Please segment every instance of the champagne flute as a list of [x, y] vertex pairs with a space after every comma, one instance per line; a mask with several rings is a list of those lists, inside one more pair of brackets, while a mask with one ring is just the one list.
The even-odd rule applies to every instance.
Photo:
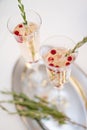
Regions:
[[65, 36], [53, 36], [44, 41], [43, 46], [41, 46], [40, 50], [40, 54], [46, 66], [48, 77], [51, 83], [56, 89], [58, 93], [58, 99], [57, 97], [58, 101], [57, 99], [59, 105], [61, 105], [61, 103], [63, 103], [64, 98], [63, 100], [61, 93], [60, 93], [64, 87], [64, 84], [68, 82], [70, 77], [71, 71], [71, 67], [77, 56], [78, 51], [77, 53], [76, 51], [73, 53], [68, 54], [70, 53], [68, 53], [73, 46], [74, 46], [74, 42], [69, 38]]
[[8, 30], [9, 30], [12, 35], [13, 35], [19, 46], [20, 51], [21, 49], [21, 56], [23, 57], [19, 59], [21, 60], [19, 60], [21, 64], [20, 69], [21, 70], [22, 68], [20, 79], [20, 85], [22, 89], [23, 92], [28, 93], [30, 88], [32, 89], [36, 89], [34, 87], [36, 84], [36, 77], [34, 76], [38, 75], [38, 70], [37, 70], [39, 63], [39, 56], [40, 40], [40, 29], [42, 22], [42, 20], [39, 14], [33, 10], [31, 9], [27, 11], [26, 10], [26, 14], [27, 24], [24, 24], [23, 19], [20, 13], [18, 13], [10, 17], [7, 23]]
[[39, 59], [38, 51], [40, 46], [40, 41], [39, 36], [40, 32], [39, 34], [41, 23], [42, 25], [42, 21], [41, 18], [39, 14], [32, 10], [30, 10], [26, 12], [27, 21], [28, 21], [27, 25], [26, 26], [23, 22], [23, 20], [20, 14], [17, 13], [17, 14], [10, 17], [7, 24], [8, 29], [13, 35], [16, 40], [17, 41], [21, 51], [21, 55], [22, 55], [26, 63], [34, 63], [38, 61]]

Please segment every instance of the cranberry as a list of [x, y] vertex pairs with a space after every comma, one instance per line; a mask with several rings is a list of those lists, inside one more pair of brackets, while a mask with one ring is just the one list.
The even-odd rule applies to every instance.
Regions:
[[54, 60], [54, 58], [53, 57], [49, 57], [48, 60], [49, 62]]
[[54, 64], [50, 63], [49, 66], [54, 66]]
[[53, 71], [53, 70], [49, 68], [49, 71]]
[[61, 71], [57, 71], [58, 75], [60, 72]]
[[15, 36], [16, 35], [19, 35], [19, 31], [14, 31]]
[[66, 62], [66, 66], [70, 65], [70, 62]]
[[56, 50], [54, 48], [52, 51], [51, 49], [51, 54], [54, 55], [56, 54]]
[[55, 67], [59, 68], [59, 66], [57, 64]]
[[72, 61], [72, 56], [69, 56], [67, 59], [68, 61]]
[[19, 36], [17, 40], [19, 43], [23, 43], [23, 39], [21, 35], [20, 38]]
[[19, 28], [22, 28], [24, 26], [21, 24], [19, 24]]

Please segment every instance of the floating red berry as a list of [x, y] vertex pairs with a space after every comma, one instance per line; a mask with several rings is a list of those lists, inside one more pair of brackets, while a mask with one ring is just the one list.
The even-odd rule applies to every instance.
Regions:
[[60, 72], [61, 71], [57, 71], [58, 75]]
[[48, 67], [49, 71], [53, 71], [53, 70], [49, 68]]
[[67, 59], [68, 61], [72, 61], [72, 56], [69, 56]]
[[70, 65], [70, 62], [66, 62], [66, 66]]
[[49, 66], [53, 66], [55, 65], [51, 63], [50, 65], [49, 63]]
[[16, 35], [19, 35], [19, 31], [14, 31], [15, 36]]
[[56, 50], [54, 48], [52, 51], [51, 49], [51, 54], [54, 55], [56, 54]]
[[59, 68], [59, 66], [57, 64], [55, 67]]
[[53, 57], [49, 57], [48, 60], [49, 62], [54, 60], [54, 58]]
[[23, 39], [21, 35], [20, 37], [18, 37], [17, 41], [20, 43], [24, 42], [23, 41]]
[[22, 28], [24, 26], [21, 24], [19, 24], [19, 28]]

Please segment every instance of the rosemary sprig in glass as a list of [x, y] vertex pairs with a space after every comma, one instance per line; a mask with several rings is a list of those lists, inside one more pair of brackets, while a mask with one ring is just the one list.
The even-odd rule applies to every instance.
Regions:
[[87, 37], [84, 37], [81, 41], [76, 44], [73, 49], [70, 49], [65, 56], [67, 56], [73, 53], [75, 53], [76, 50], [82, 46], [87, 42]]
[[[71, 118], [66, 115], [62, 112], [61, 113], [58, 109], [48, 102], [41, 98], [36, 97], [36, 100], [33, 100], [26, 96], [25, 94], [21, 93], [18, 94], [14, 92], [1, 92], [4, 94], [8, 94], [6, 95], [10, 94], [13, 95], [14, 99], [12, 100], [4, 101], [0, 101], [1, 106], [0, 104], [1, 109], [5, 110], [6, 111], [11, 114], [15, 114], [16, 113], [20, 115], [20, 116], [24, 116], [29, 117], [33, 119], [35, 119], [35, 120], [40, 122], [42, 118], [43, 119], [49, 119], [50, 117], [50, 116], [54, 118], [57, 122], [58, 120], [58, 123], [62, 125], [63, 124], [70, 123], [74, 125], [76, 125], [83, 128], [87, 129], [87, 126], [84, 125], [71, 120]], [[5, 108], [2, 106], [2, 103], [12, 103], [17, 105], [17, 112], [10, 112]]]
[[22, 23], [25, 25], [27, 25], [28, 21], [27, 23], [26, 15], [25, 11], [24, 6], [22, 3], [22, 0], [18, 0], [18, 4], [19, 2], [18, 6], [20, 10], [21, 14], [22, 17], [24, 22]]

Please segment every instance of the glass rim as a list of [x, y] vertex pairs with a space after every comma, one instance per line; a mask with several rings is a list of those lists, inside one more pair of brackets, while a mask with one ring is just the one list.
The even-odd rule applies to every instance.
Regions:
[[[29, 9], [26, 11], [31, 12], [32, 12], [36, 14], [40, 20], [38, 28], [33, 32], [30, 34], [26, 36], [23, 37], [27, 37], [31, 36], [40, 29], [40, 27], [42, 24], [42, 19], [39, 13], [38, 13], [32, 9]], [[9, 22], [11, 18], [17, 15], [17, 18], [19, 14], [20, 17], [22, 17], [20, 13], [17, 12], [17, 14], [15, 12], [13, 16], [12, 14], [8, 19], [7, 23], [7, 27], [9, 31], [9, 32], [13, 34], [13, 30], [12, 32], [11, 29], [9, 27]], [[17, 37], [22, 37], [20, 36], [19, 36]], [[15, 34], [14, 33], [14, 35], [15, 35]], [[16, 34], [16, 36], [17, 36], [17, 35]]]
[[[65, 66], [55, 67], [56, 66], [51, 66], [47, 63], [46, 62], [43, 57], [43, 55], [41, 51], [42, 49], [48, 46], [49, 47], [49, 51], [48, 49], [49, 53], [51, 49], [55, 48], [56, 47], [54, 45], [50, 45], [52, 46], [45, 44], [44, 46], [44, 44], [40, 47], [39, 51], [40, 55], [44, 62], [44, 63], [48, 69], [50, 69], [54, 71], [57, 70], [55, 71], [61, 70], [62, 72], [63, 69], [67, 69], [68, 68], [73, 64], [76, 59], [78, 55], [78, 50], [79, 49], [75, 50], [76, 51], [71, 54], [75, 56], [75, 58], [69, 65]], [[52, 39], [50, 38], [61, 37], [59, 36], [64, 37], [65, 37], [69, 39], [70, 40], [75, 44], [75, 42], [70, 38], [64, 35], [54, 35], [50, 37], [47, 37], [49, 38], [44, 41], [46, 41]], [[70, 48], [67, 49], [70, 50]], [[70, 53], [69, 57], [71, 55]], [[57, 46], [56, 48], [58, 48]], [[61, 47], [62, 47], [62, 46], [61, 45]], [[65, 47], [64, 46], [64, 48], [65, 48]]]
[[42, 42], [44, 46], [45, 41], [46, 43], [47, 41], [52, 39], [55, 38], [61, 37], [62, 38], [63, 37], [70, 40], [75, 46], [76, 42], [73, 40], [72, 39], [72, 38], [68, 36], [63, 34], [64, 35], [60, 34], [62, 35], [54, 34], [56, 35], [52, 35], [48, 37]]

